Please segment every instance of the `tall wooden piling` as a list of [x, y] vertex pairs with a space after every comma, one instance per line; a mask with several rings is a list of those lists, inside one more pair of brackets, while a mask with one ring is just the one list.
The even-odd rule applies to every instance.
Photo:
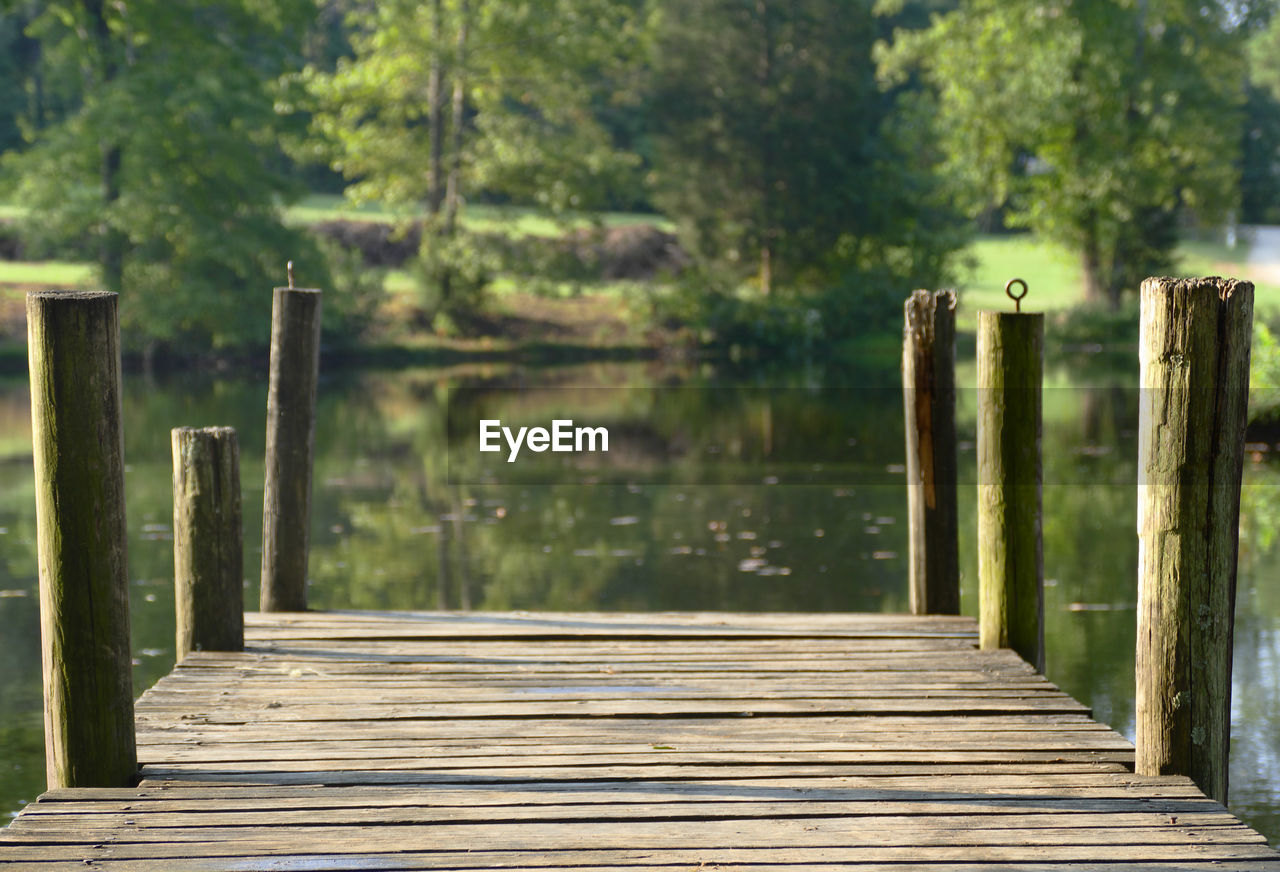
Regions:
[[242, 517], [237, 438], [233, 427], [198, 428], [176, 428], [171, 431], [173, 465], [176, 650], [178, 660], [195, 650], [237, 651], [244, 650]]
[[1254, 287], [1250, 283], [1218, 278], [1192, 279], [1150, 278], [1141, 287], [1140, 385], [1138, 522], [1139, 552], [1138, 637], [1136, 657], [1136, 771], [1146, 775], [1180, 774], [1190, 776], [1208, 796], [1227, 802], [1232, 650], [1240, 489], [1246, 419]]
[[117, 295], [103, 292], [35, 292], [26, 297], [31, 394], [42, 649], [47, 778], [49, 787], [125, 786], [133, 782], [137, 771], [132, 688], [121, 413], [121, 387]]
[[305, 611], [309, 536], [309, 518], [321, 317], [321, 291], [289, 287], [274, 289], [266, 441], [263, 541], [260, 607], [263, 611]]
[[902, 370], [904, 397], [909, 534], [908, 544], [910, 609], [913, 614], [960, 614], [957, 495], [957, 456], [955, 410], [955, 297], [954, 292], [917, 290], [905, 302]]
[[980, 608], [980, 642], [982, 648], [1012, 648], [1039, 671], [1044, 669], [1043, 615], [1042, 494], [1041, 442], [1042, 435], [1043, 313], [1003, 313], [983, 311], [978, 314], [978, 561]]

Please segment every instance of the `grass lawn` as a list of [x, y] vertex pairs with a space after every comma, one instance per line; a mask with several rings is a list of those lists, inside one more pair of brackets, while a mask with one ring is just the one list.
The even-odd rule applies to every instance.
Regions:
[[[532, 207], [476, 205], [467, 206], [462, 212], [462, 223], [472, 230], [486, 232], [505, 232], [515, 236], [537, 235], [554, 236], [561, 234], [566, 226], [571, 228], [588, 227], [597, 219], [607, 227], [634, 224], [648, 224], [670, 231], [675, 227], [671, 222], [656, 214], [613, 212], [565, 215], [559, 221]], [[374, 203], [355, 205], [341, 195], [312, 194], [286, 210], [287, 219], [295, 223], [308, 224], [329, 220], [355, 220], [393, 222], [405, 217], [423, 214], [422, 210], [413, 210], [406, 213], [393, 211]]]
[[[1028, 294], [1023, 301], [1025, 310], [1052, 312], [1083, 303], [1083, 283], [1078, 257], [1061, 246], [1029, 235], [977, 237], [964, 254], [958, 278], [959, 305], [957, 319], [959, 330], [976, 330], [977, 311], [981, 309], [1012, 310], [1013, 304], [1004, 294], [1005, 282], [1017, 276], [1028, 283]], [[1250, 278], [1252, 271], [1247, 264], [1249, 245], [1244, 239], [1233, 250], [1222, 243], [1186, 239], [1178, 245], [1175, 274], [1180, 276], [1211, 275]], [[1257, 314], [1269, 317], [1280, 316], [1280, 287], [1255, 280]]]
[[18, 262], [0, 261], [0, 285], [12, 286], [16, 285], [81, 287], [92, 280], [95, 268], [88, 264], [68, 262]]

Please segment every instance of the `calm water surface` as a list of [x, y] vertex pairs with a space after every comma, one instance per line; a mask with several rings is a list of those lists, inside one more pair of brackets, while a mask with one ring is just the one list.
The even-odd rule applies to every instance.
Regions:
[[[325, 374], [318, 422], [310, 600], [317, 608], [850, 610], [901, 611], [907, 606], [901, 405], [895, 359], [854, 368], [767, 376], [647, 364], [589, 365], [529, 372], [501, 368]], [[1045, 397], [1045, 548], [1047, 675], [1114, 727], [1132, 738], [1137, 543], [1135, 533], [1136, 373], [1094, 367], [1051, 367]], [[140, 693], [173, 666], [170, 427], [232, 425], [239, 431], [246, 528], [246, 606], [257, 608], [265, 383], [191, 376], [158, 382], [126, 375], [125, 436], [135, 687]], [[1246, 464], [1236, 636], [1231, 792], [1233, 809], [1276, 843], [1280, 835], [1280, 469], [1259, 455]], [[44, 789], [30, 428], [25, 380], [0, 383], [0, 814], [14, 812]], [[512, 470], [476, 460], [471, 424], [478, 415], [530, 423], [566, 417], [610, 426], [612, 468], [569, 471], [549, 467], [514, 484]], [[971, 393], [961, 393], [961, 554], [965, 613], [977, 614]]]

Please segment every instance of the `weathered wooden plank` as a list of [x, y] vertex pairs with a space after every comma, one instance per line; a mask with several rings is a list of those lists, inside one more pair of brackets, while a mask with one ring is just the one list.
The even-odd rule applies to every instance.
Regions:
[[[527, 782], [516, 785], [480, 785], [422, 791], [412, 787], [359, 785], [335, 787], [320, 794], [311, 786], [221, 784], [177, 779], [136, 788], [110, 789], [59, 788], [44, 793], [28, 810], [47, 804], [96, 801], [134, 804], [161, 801], [189, 802], [258, 799], [277, 801], [323, 796], [368, 805], [385, 801], [422, 803], [434, 798], [444, 804], [497, 797], [518, 797], [525, 802], [551, 801], [582, 802], [603, 796], [660, 801], [742, 798], [747, 800], [788, 798], [873, 801], [920, 798], [922, 792], [915, 776], [863, 776], [802, 779], [777, 778], [741, 779], [724, 778], [711, 781], [663, 781]], [[1055, 773], [1031, 775], [994, 773], [975, 776], [949, 775], [931, 781], [928, 792], [929, 800], [1023, 798], [1031, 794], [1040, 798], [1139, 799], [1206, 799], [1189, 779], [1178, 777], [1137, 777], [1130, 773]]]
[[[407, 852], [354, 854], [295, 854], [285, 858], [183, 858], [182, 867], [190, 872], [366, 872], [370, 869], [395, 869], [406, 872], [418, 869], [449, 869], [453, 872], [476, 872], [496, 868], [534, 868], [549, 872], [634, 872], [636, 868], [681, 869], [722, 868], [721, 864], [699, 860], [668, 860], [666, 851], [661, 856], [645, 853], [595, 862], [561, 854], [524, 854], [516, 859], [505, 855], [483, 854], [472, 857]], [[953, 872], [1011, 872], [1012, 867], [1021, 872], [1115, 872], [1115, 864], [1107, 860], [1057, 863], [1047, 860], [1019, 861], [1015, 868], [1000, 860], [972, 863], [946, 860], [936, 863], [913, 862], [909, 868], [935, 868]], [[795, 862], [773, 862], [764, 858], [732, 859], [732, 868], [760, 872], [833, 872], [851, 867], [849, 860]], [[92, 868], [127, 869], [131, 872], [173, 872], [173, 859], [119, 860], [96, 860]], [[1163, 859], [1156, 866], [1160, 872], [1221, 872], [1223, 860]], [[28, 864], [39, 872], [83, 872], [84, 865], [71, 859]], [[1233, 858], [1231, 868], [1244, 872], [1264, 872], [1277, 868], [1272, 860]], [[903, 872], [902, 863], [857, 863], [858, 872]]]
[[[839, 633], [900, 628], [902, 637], [787, 638], [804, 616], [743, 616], [749, 634], [726, 637], [713, 616], [642, 616], [639, 637], [629, 633], [626, 616], [392, 617], [281, 614], [248, 617], [250, 650], [242, 654], [196, 653], [137, 703], [143, 781], [136, 789], [52, 791], [31, 806], [0, 837], [0, 860], [39, 868], [198, 869], [671, 869], [730, 864], [754, 869], [853, 866], [1019, 869], [1068, 864], [1076, 870], [1132, 863], [1134, 869], [1276, 868], [1277, 854], [1185, 778], [1140, 778], [1132, 774], [1132, 747], [1009, 652], [976, 652], [971, 621], [951, 619], [962, 635], [915, 635], [910, 619], [824, 618]], [[265, 626], [306, 635], [271, 649], [257, 635]], [[451, 623], [466, 625], [467, 640], [445, 633]], [[506, 620], [521, 628], [507, 639]]]
[[[841, 843], [863, 847], [896, 846], [902, 843], [902, 833], [910, 832], [913, 845], [1046, 846], [1255, 845], [1266, 840], [1236, 820], [1207, 825], [1193, 814], [1191, 822], [1143, 813], [1081, 814], [1068, 816], [1027, 814], [1011, 819], [984, 815], [811, 817], [780, 817], [765, 831], [753, 820], [738, 818], [698, 820], [592, 820], [589, 827], [530, 820], [517, 824], [456, 822], [446, 827], [408, 823], [395, 828], [396, 847], [406, 850], [451, 850], [464, 843], [474, 850], [563, 850], [577, 848], [748, 848], [817, 847]], [[135, 844], [171, 848], [179, 844], [241, 843], [270, 846], [274, 842], [304, 843], [317, 849], [348, 845], [354, 837], [374, 837], [374, 832], [365, 824], [334, 824], [313, 815], [311, 824], [288, 833], [272, 823], [223, 827], [183, 825], [145, 829], [130, 817], [114, 828], [113, 845]], [[42, 828], [36, 837], [44, 844], [93, 844], [108, 836], [107, 832], [77, 827], [60, 829]], [[22, 829], [0, 830], [0, 844], [21, 844], [27, 837]]]
[[[761, 824], [750, 820], [719, 828], [712, 838], [709, 823], [690, 825], [696, 832], [676, 841], [667, 835], [672, 824], [655, 824], [658, 834], [635, 832], [645, 824], [628, 824], [620, 846], [607, 837], [596, 842], [594, 828], [522, 823], [518, 829], [477, 842], [477, 827], [465, 824], [422, 828], [422, 839], [413, 827], [396, 827], [395, 840], [398, 851], [435, 851], [441, 868], [488, 866], [544, 866], [555, 854], [555, 864], [624, 862], [642, 864], [767, 862], [928, 863], [999, 861], [1014, 863], [1036, 860], [1107, 862], [1115, 865], [1195, 858], [1208, 861], [1276, 860], [1276, 853], [1262, 842], [1241, 842], [1216, 828], [1180, 829], [1177, 825], [1109, 831], [1038, 829], [963, 830], [927, 834], [902, 846], [902, 834], [885, 825], [865, 843], [851, 844], [847, 831], [804, 831], [812, 824], [785, 820], [777, 825], [801, 830], [792, 843], [762, 845]], [[87, 858], [99, 862], [108, 859], [216, 857], [286, 857], [296, 853], [368, 854], [370, 845], [385, 845], [386, 838], [373, 828], [349, 827], [330, 835], [329, 828], [308, 827], [287, 841], [277, 832], [259, 837], [226, 838], [186, 844], [168, 839], [155, 842], [106, 842], [5, 846], [6, 861], [21, 861]], [[476, 845], [470, 851], [457, 851], [458, 844]]]
[[[897, 819], [906, 816], [919, 817], [922, 824], [931, 825], [931, 821], [984, 828], [1044, 826], [1075, 827], [1164, 827], [1174, 817], [1182, 827], [1242, 827], [1241, 823], [1211, 801], [1154, 804], [1132, 803], [1043, 802], [1034, 799], [996, 803], [978, 801], [818, 802], [697, 801], [652, 803], [618, 802], [604, 796], [598, 803], [567, 805], [405, 805], [386, 808], [344, 807], [339, 818], [350, 826], [425, 824], [452, 822], [512, 824], [525, 821], [560, 822], [685, 821], [798, 818]], [[42, 831], [75, 832], [92, 841], [118, 827], [131, 833], [156, 829], [193, 828], [191, 806], [172, 808], [118, 809], [64, 808], [57, 814], [27, 815], [10, 831], [19, 841]], [[315, 808], [291, 809], [230, 805], [225, 808], [202, 808], [199, 827], [314, 826], [317, 818]]]

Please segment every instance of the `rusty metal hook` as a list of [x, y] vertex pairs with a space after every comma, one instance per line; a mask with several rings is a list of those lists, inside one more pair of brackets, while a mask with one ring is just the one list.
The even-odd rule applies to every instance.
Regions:
[[[1019, 278], [1013, 278], [1006, 283], [1005, 288], [1006, 295], [1015, 302], [1015, 311], [1020, 313], [1021, 309], [1021, 302], [1028, 292], [1028, 287], [1026, 282]], [[1021, 294], [1015, 295], [1012, 291], [1013, 285], [1021, 285], [1022, 290]]]
[[294, 280], [294, 265], [292, 259], [287, 262], [287, 271], [288, 285], [289, 289], [294, 289], [295, 285]]

